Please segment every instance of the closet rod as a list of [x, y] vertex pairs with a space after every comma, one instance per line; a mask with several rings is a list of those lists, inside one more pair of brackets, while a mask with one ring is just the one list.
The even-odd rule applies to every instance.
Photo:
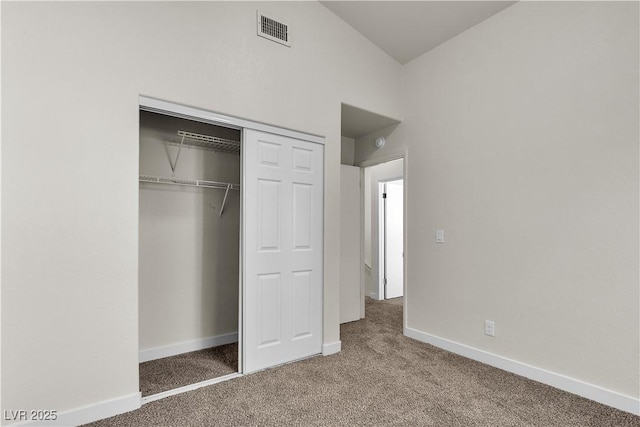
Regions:
[[144, 182], [160, 184], [164, 184], [188, 186], [192, 186], [205, 188], [209, 188], [231, 190], [240, 190], [240, 186], [239, 184], [202, 180], [193, 180], [171, 177], [163, 177], [144, 175], [139, 175], [139, 182]]
[[181, 141], [177, 152], [175, 160], [171, 165], [172, 173], [175, 173], [175, 169], [177, 165], [182, 148], [184, 144], [184, 142], [186, 135], [182, 135]]

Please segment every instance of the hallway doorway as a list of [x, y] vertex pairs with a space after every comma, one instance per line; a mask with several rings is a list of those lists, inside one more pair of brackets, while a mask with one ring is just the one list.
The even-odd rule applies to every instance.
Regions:
[[[363, 183], [362, 187], [363, 197], [363, 256], [365, 284], [365, 295], [376, 300], [383, 300], [387, 297], [385, 287], [385, 277], [389, 281], [389, 273], [393, 274], [389, 297], [401, 297], [404, 293], [404, 262], [403, 258], [404, 246], [404, 192], [405, 188], [404, 169], [404, 160], [401, 158], [363, 167]], [[385, 222], [385, 211], [388, 207], [393, 219], [392, 223]], [[393, 257], [390, 264], [384, 254], [389, 250], [387, 243], [391, 244], [390, 252]], [[385, 205], [385, 194], [392, 197], [393, 206]]]

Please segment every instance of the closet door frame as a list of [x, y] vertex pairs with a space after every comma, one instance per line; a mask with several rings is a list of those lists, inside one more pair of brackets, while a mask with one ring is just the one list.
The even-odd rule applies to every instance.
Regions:
[[[202, 122], [238, 130], [242, 132], [241, 140], [244, 140], [244, 129], [250, 129], [319, 144], [324, 146], [325, 138], [321, 136], [305, 133], [217, 113], [177, 103], [146, 96], [139, 95], [139, 110]], [[243, 274], [244, 269], [245, 231], [243, 201], [240, 197], [240, 228], [239, 245], [240, 249], [239, 290], [238, 347], [238, 374], [242, 375], [244, 371], [244, 316], [245, 286]], [[241, 146], [241, 194], [245, 185], [244, 156]], [[324, 306], [324, 279], [322, 285], [322, 306]], [[322, 254], [322, 273], [324, 277], [324, 254]], [[324, 325], [324, 313], [321, 311], [321, 324]], [[324, 218], [324, 197], [323, 195], [322, 215]], [[324, 230], [321, 238], [324, 242]], [[321, 354], [321, 348], [317, 354]]]
[[141, 95], [139, 98], [139, 106], [141, 110], [158, 113], [170, 116], [188, 119], [195, 119], [202, 122], [238, 130], [251, 129], [283, 136], [315, 143], [325, 145], [325, 138], [321, 136], [310, 134], [257, 122], [225, 115], [172, 102], [165, 101]]

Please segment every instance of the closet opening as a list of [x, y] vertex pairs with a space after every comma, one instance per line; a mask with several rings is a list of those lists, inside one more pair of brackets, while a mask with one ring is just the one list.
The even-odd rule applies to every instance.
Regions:
[[240, 373], [238, 344], [240, 295], [241, 149], [242, 130], [160, 113], [140, 110], [139, 201], [139, 363], [140, 389], [143, 399], [195, 384]]
[[142, 404], [323, 353], [323, 297], [324, 137], [238, 118], [140, 95], [139, 224], [139, 368]]

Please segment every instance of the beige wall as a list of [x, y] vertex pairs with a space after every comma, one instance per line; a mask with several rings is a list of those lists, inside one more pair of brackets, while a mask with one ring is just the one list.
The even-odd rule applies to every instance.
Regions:
[[341, 164], [346, 165], [354, 165], [355, 145], [355, 139], [343, 136], [341, 138]]
[[[377, 130], [365, 135], [361, 136], [356, 139], [355, 146], [354, 160], [356, 165], [369, 166], [390, 160], [391, 159], [396, 159], [404, 156], [406, 147], [405, 142], [396, 138], [396, 130], [399, 125], [396, 124]], [[375, 147], [375, 140], [379, 137], [384, 137], [386, 141], [382, 148]]]
[[[0, 322], [4, 319], [2, 311], [2, 279], [3, 275], [2, 266], [2, 228], [1, 224], [3, 224], [2, 215], [2, 195], [3, 191], [2, 178], [2, 140], [1, 136], [3, 135], [2, 130], [2, 106], [3, 102], [0, 102]], [[0, 324], [0, 379], [2, 377], [3, 368], [2, 370], [2, 329]], [[0, 409], [3, 409], [2, 400], [2, 391], [1, 380], [0, 382]], [[0, 3], [0, 24], [2, 21], [2, 6]], [[2, 100], [2, 83], [0, 82], [0, 100]], [[4, 81], [2, 78], [2, 68], [0, 65], [0, 81]], [[0, 46], [0, 53], [2, 48]], [[1, 36], [0, 38], [0, 44], [1, 42]]]
[[[639, 256], [638, 252], [639, 212], [638, 2], [520, 2], [403, 67], [403, 122], [392, 136], [397, 145], [408, 147], [407, 323], [410, 328], [632, 397], [639, 397]], [[483, 334], [483, 319], [496, 321], [496, 335], [494, 339]], [[434, 244], [434, 230], [446, 229], [446, 244]]]
[[[2, 283], [2, 409], [71, 409], [137, 392], [138, 310], [138, 94], [142, 94], [267, 123], [326, 136], [325, 163], [325, 344], [338, 340], [339, 202], [339, 185], [341, 102], [392, 117], [403, 117], [403, 123], [390, 133], [384, 153], [408, 152], [407, 247], [408, 327], [637, 398], [639, 377], [638, 212], [638, 3], [518, 3], [405, 66], [400, 91], [400, 66], [317, 3], [10, 3], [2, 2]], [[256, 8], [292, 24], [295, 45], [288, 49], [255, 36]], [[483, 319], [496, 320], [496, 338], [481, 333]], [[445, 228], [447, 243], [436, 246], [432, 238], [435, 228]], [[382, 154], [356, 151], [356, 165]]]
[[362, 228], [360, 168], [342, 164], [341, 169], [341, 231], [340, 298], [340, 324], [361, 319], [361, 301], [362, 303], [361, 274], [362, 270], [361, 259]]
[[[400, 116], [400, 66], [320, 4], [313, 2], [274, 2], [10, 3], [2, 2], [2, 209], [2, 409], [70, 409], [138, 392], [138, 96], [142, 94], [252, 120], [325, 136], [325, 266], [324, 343], [339, 341], [339, 213], [340, 119], [342, 102], [394, 117]], [[294, 33], [291, 49], [255, 36], [256, 8], [290, 24]]]

